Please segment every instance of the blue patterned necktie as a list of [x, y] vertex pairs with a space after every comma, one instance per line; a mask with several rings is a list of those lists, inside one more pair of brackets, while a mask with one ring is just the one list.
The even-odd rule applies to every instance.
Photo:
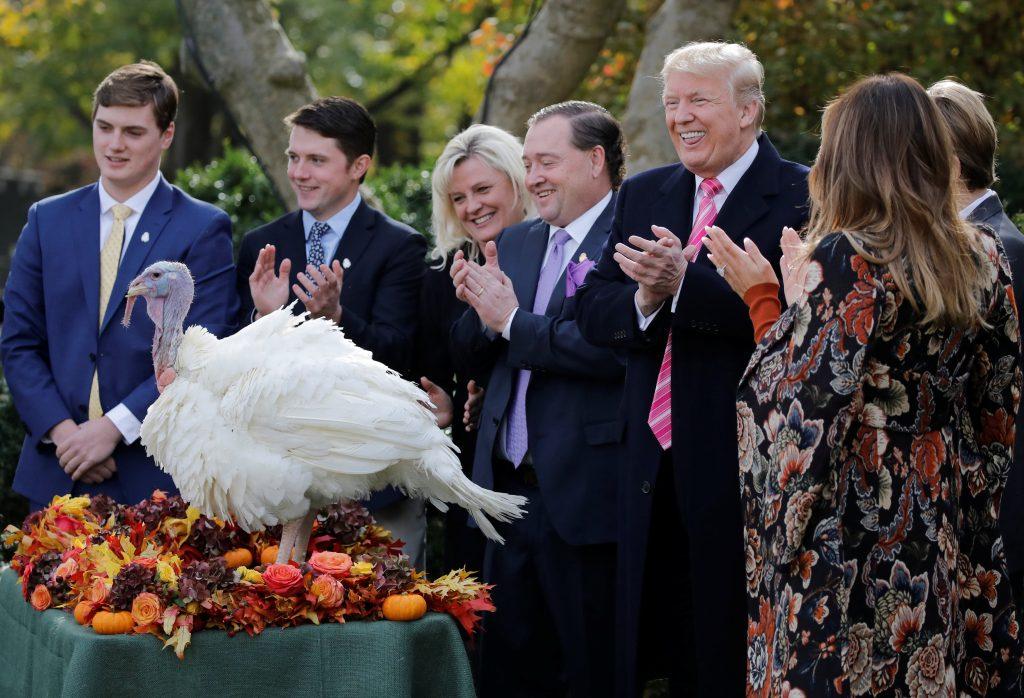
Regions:
[[332, 230], [328, 224], [320, 221], [315, 221], [311, 227], [309, 239], [309, 246], [308, 263], [319, 269], [319, 267], [325, 263], [325, 256], [322, 239], [324, 235], [328, 234]]
[[[509, 459], [516, 467], [520, 465], [528, 449], [528, 438], [526, 416], [526, 396], [531, 374], [530, 370], [519, 370], [516, 376], [512, 409], [508, 416], [505, 438], [506, 453]], [[553, 244], [538, 279], [533, 307], [533, 314], [544, 314], [558, 279], [561, 275], [565, 244], [572, 238], [564, 229], [558, 229], [553, 236]]]

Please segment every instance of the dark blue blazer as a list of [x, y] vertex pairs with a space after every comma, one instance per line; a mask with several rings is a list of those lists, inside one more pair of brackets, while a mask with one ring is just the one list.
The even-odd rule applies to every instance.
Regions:
[[[544, 315], [527, 312], [533, 305], [536, 286], [548, 242], [549, 224], [535, 219], [506, 229], [498, 240], [498, 262], [513, 284], [520, 307], [513, 319], [508, 342], [500, 336], [489, 338], [476, 312], [470, 307], [452, 329], [452, 346], [458, 365], [472, 366], [471, 372], [485, 378], [487, 388], [482, 409], [472, 479], [486, 489], [494, 486], [492, 458], [501, 420], [511, 407], [514, 374], [520, 369], [532, 370], [526, 405], [529, 447], [546, 510], [558, 534], [570, 545], [608, 543], [616, 540], [615, 506], [618, 462], [622, 428], [619, 412], [625, 361], [622, 353], [596, 347], [584, 340], [572, 316], [572, 299], [565, 298], [565, 274], [559, 279]], [[576, 261], [584, 252], [590, 260], [599, 258], [608, 236], [615, 199], [601, 214], [573, 256]]]
[[216, 207], [197, 201], [162, 179], [139, 220], [122, 260], [102, 325], [98, 328], [100, 259], [98, 183], [33, 204], [15, 251], [5, 293], [6, 314], [0, 345], [4, 374], [27, 432], [14, 482], [14, 489], [36, 501], [47, 501], [56, 493], [103, 493], [132, 504], [150, 495], [155, 488], [176, 492], [170, 477], [158, 469], [138, 441], [127, 446], [120, 442], [113, 454], [118, 470], [114, 477], [98, 486], [72, 482], [59, 466], [54, 446], [41, 441], [53, 426], [68, 418], [80, 423], [86, 420], [93, 373], [98, 363], [101, 402], [105, 412], [122, 402], [141, 422], [157, 394], [151, 355], [154, 327], [146, 313], [137, 307], [129, 329], [121, 325], [128, 285], [147, 265], [164, 260], [184, 262], [197, 281], [194, 302], [184, 326], [199, 324], [220, 336], [231, 332], [239, 303], [235, 292], [230, 219]]
[[[374, 359], [407, 376], [412, 365], [420, 290], [426, 267], [427, 240], [412, 228], [396, 221], [370, 206], [362, 200], [343, 234], [333, 259], [350, 262], [344, 273], [341, 295], [342, 317], [340, 325], [346, 336], [358, 346], [371, 352]], [[286, 214], [246, 234], [240, 248], [237, 273], [237, 289], [241, 302], [239, 325], [248, 325], [254, 307], [248, 282], [260, 250], [267, 244], [276, 245], [276, 265], [286, 258], [292, 261], [288, 304], [297, 299], [291, 289], [307, 265], [304, 229], [301, 210]], [[368, 503], [372, 511], [400, 501], [402, 495], [391, 488], [373, 494]], [[297, 303], [293, 312], [305, 312], [304, 305]]]
[[[696, 178], [679, 163], [643, 172], [627, 180], [620, 189], [612, 232], [600, 262], [577, 294], [577, 321], [584, 337], [598, 345], [629, 350], [625, 393], [626, 453], [621, 474], [619, 573], [621, 643], [636, 648], [653, 490], [663, 453], [646, 424], [670, 325], [673, 333], [672, 386], [672, 461], [678, 509], [687, 532], [696, 629], [702, 634], [697, 643], [698, 695], [732, 695], [716, 682], [723, 676], [733, 677], [740, 691], [744, 674], [746, 627], [743, 548], [736, 432], [736, 388], [755, 344], [746, 305], [719, 275], [703, 247], [696, 261], [688, 265], [675, 314], [663, 307], [646, 333], [639, 329], [634, 301], [637, 284], [624, 275], [612, 256], [616, 244], [635, 234], [652, 239], [651, 224], [667, 227], [685, 242], [691, 231]], [[800, 228], [806, 218], [807, 168], [781, 159], [765, 134], [761, 136], [757, 157], [727, 199], [715, 222], [740, 244], [748, 236], [777, 269], [782, 227]], [[631, 662], [619, 670], [621, 685], [633, 687], [636, 667]]]
[[[346, 336], [362, 348], [372, 352], [374, 358], [405, 375], [411, 367], [420, 289], [426, 266], [425, 260], [427, 244], [425, 238], [410, 227], [392, 219], [368, 205], [365, 200], [360, 203], [343, 235], [333, 259], [349, 261], [349, 267], [345, 269], [341, 296], [342, 312], [341, 326]], [[301, 211], [294, 211], [246, 234], [240, 247], [237, 275], [237, 288], [241, 303], [239, 325], [248, 325], [254, 307], [248, 282], [260, 250], [267, 244], [276, 245], [276, 265], [286, 258], [292, 260], [288, 304], [297, 299], [290, 288], [307, 266], [305, 239]], [[304, 305], [297, 303], [294, 312], [304, 312]]]

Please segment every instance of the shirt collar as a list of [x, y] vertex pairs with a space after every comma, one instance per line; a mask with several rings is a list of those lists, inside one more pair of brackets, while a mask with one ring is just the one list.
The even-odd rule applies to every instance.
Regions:
[[[601, 200], [576, 219], [563, 228], [576, 243], [581, 243], [590, 231], [597, 219], [606, 207], [612, 196], [612, 192], [610, 189]], [[549, 223], [549, 241], [559, 227]]]
[[[759, 145], [756, 137], [748, 148], [739, 159], [730, 165], [717, 175], [717, 179], [723, 188], [723, 192], [727, 197], [736, 186], [742, 177], [752, 164], [759, 150]], [[700, 192], [700, 186], [705, 178], [695, 175], [696, 179], [696, 190]]]
[[986, 189], [984, 194], [980, 196], [961, 210], [959, 212], [959, 216], [961, 219], [965, 220], [987, 199], [996, 194], [992, 189]]
[[[327, 223], [336, 234], [342, 235], [346, 230], [356, 210], [361, 202], [361, 195], [357, 192], [353, 200], [342, 209], [328, 219], [322, 222]], [[303, 209], [302, 216], [305, 236], [308, 241], [312, 226], [316, 220], [313, 215]]]
[[159, 169], [153, 179], [142, 189], [124, 202], [119, 202], [112, 197], [106, 190], [101, 176], [98, 187], [100, 202], [100, 207], [101, 215], [106, 213], [112, 209], [115, 204], [122, 203], [132, 209], [133, 214], [140, 214], [144, 210], [159, 184], [162, 179], [162, 175]]

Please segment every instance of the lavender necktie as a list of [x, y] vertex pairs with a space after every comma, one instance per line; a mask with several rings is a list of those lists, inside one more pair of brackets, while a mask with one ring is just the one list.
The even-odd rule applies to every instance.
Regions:
[[[513, 404], [507, 420], [505, 448], [508, 458], [516, 467], [520, 465], [528, 449], [528, 440], [526, 416], [526, 396], [531, 374], [530, 370], [519, 370], [516, 377], [513, 394]], [[539, 275], [533, 307], [533, 314], [544, 314], [558, 279], [561, 275], [565, 244], [571, 237], [564, 229], [558, 229], [553, 236], [553, 244]]]

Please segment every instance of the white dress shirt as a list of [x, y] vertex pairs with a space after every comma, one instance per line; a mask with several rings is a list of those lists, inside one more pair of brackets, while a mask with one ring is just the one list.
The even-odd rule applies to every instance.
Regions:
[[961, 210], [959, 212], [959, 217], [963, 220], [967, 220], [972, 213], [987, 199], [995, 195], [994, 191], [990, 189], [986, 189], [985, 192]]
[[[114, 223], [113, 206], [122, 203], [132, 209], [131, 215], [124, 222], [124, 238], [121, 253], [122, 260], [145, 208], [163, 177], [159, 170], [153, 180], [142, 189], [124, 202], [118, 202], [105, 189], [103, 179], [100, 179], [98, 190], [100, 202], [100, 251], [109, 237]], [[105, 414], [118, 429], [127, 445], [140, 438], [141, 423], [124, 404], [120, 403]]]
[[[721, 211], [728, 197], [752, 164], [760, 148], [756, 138], [740, 158], [723, 170], [716, 178], [723, 188], [713, 198], [714, 203], [717, 211]], [[695, 175], [695, 193], [692, 208], [691, 231], [682, 236], [681, 231], [672, 231], [679, 237], [684, 248], [689, 238], [699, 210], [699, 206], [704, 195], [701, 185], [705, 178]], [[634, 302], [637, 314], [639, 329], [644, 332], [650, 325], [664, 304], [660, 305], [648, 317], [643, 314], [634, 295]], [[671, 310], [674, 314], [686, 276], [684, 270], [684, 276], [672, 299]]]

